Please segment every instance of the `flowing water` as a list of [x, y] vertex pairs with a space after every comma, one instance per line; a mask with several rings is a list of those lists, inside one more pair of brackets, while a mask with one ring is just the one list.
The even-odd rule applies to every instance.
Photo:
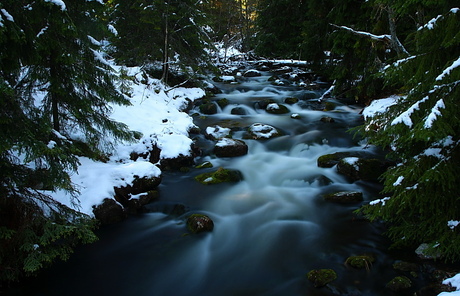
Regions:
[[[100, 240], [96, 244], [80, 247], [68, 262], [58, 264], [27, 286], [25, 295], [88, 295], [186, 296], [327, 295], [391, 295], [384, 285], [397, 274], [391, 267], [395, 259], [387, 251], [388, 244], [376, 226], [355, 217], [352, 212], [361, 204], [344, 205], [325, 202], [322, 198], [322, 194], [338, 191], [363, 191], [365, 202], [376, 198], [380, 189], [378, 184], [366, 182], [352, 182], [336, 172], [336, 168], [317, 168], [317, 158], [322, 155], [342, 151], [360, 151], [364, 149], [369, 153], [378, 153], [371, 148], [360, 145], [347, 130], [361, 123], [360, 107], [338, 103], [336, 110], [328, 112], [318, 110], [318, 99], [324, 90], [311, 91], [296, 87], [274, 86], [267, 81], [268, 73], [260, 77], [246, 79], [239, 85], [218, 84], [223, 91], [217, 98], [227, 98], [231, 104], [215, 115], [196, 117], [196, 124], [204, 130], [208, 126], [217, 125], [233, 127], [233, 138], [242, 139], [245, 127], [257, 122], [275, 126], [283, 132], [283, 136], [268, 140], [244, 140], [250, 148], [246, 156], [231, 158], [217, 158], [209, 155], [197, 158], [197, 163], [211, 161], [214, 169], [191, 169], [188, 173], [172, 172], [164, 173], [159, 200], [149, 205], [149, 212], [131, 217], [126, 222], [105, 227], [99, 231]], [[192, 178], [200, 173], [215, 170], [218, 166], [242, 171], [244, 182], [204, 186]], [[212, 232], [188, 236], [185, 221], [190, 213], [202, 213], [212, 218], [215, 226]], [[309, 270], [332, 267], [339, 275], [331, 288], [314, 288], [305, 276]], [[273, 115], [258, 107], [257, 102], [267, 98], [282, 103], [287, 96], [301, 99], [298, 103], [288, 106], [290, 113], [283, 115]], [[368, 270], [356, 270], [344, 264], [347, 256], [369, 254], [375, 255], [376, 260]], [[215, 142], [197, 135], [197, 143], [206, 152], [211, 151]], [[232, 107], [242, 107], [248, 115], [231, 115]], [[325, 115], [334, 118], [334, 123], [320, 122]], [[298, 113], [301, 119], [291, 119], [291, 113]]]

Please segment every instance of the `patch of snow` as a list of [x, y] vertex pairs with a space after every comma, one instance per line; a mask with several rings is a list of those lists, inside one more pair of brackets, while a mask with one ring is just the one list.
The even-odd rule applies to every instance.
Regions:
[[359, 165], [358, 167], [357, 163], [359, 160], [359, 158], [357, 157], [345, 157], [347, 158], [343, 158], [343, 161], [348, 164], [353, 166], [356, 170], [359, 170]]
[[404, 177], [403, 176], [399, 176], [397, 180], [393, 183], [393, 186], [397, 186], [401, 185], [401, 183], [404, 179]]
[[412, 113], [420, 109], [420, 104], [428, 100], [428, 97], [426, 97], [421, 100], [413, 104], [410, 108], [403, 112], [391, 122], [391, 125], [395, 125], [401, 123], [402, 123], [408, 126], [408, 127], [412, 127], [413, 123], [411, 117]]
[[51, 140], [47, 145], [47, 146], [49, 149], [53, 149], [57, 144], [56, 142]]
[[386, 202], [387, 201], [391, 198], [390, 197], [386, 197], [382, 199], [378, 199], [370, 202], [369, 204], [372, 205], [376, 205], [380, 203], [383, 205], [381, 206], [384, 206]]
[[443, 15], [438, 15], [438, 16], [434, 18], [429, 21], [428, 22], [428, 23], [418, 28], [419, 31], [425, 28], [430, 29], [428, 30], [432, 30], [434, 27], [436, 23], [442, 16]]
[[87, 35], [88, 38], [93, 45], [100, 46], [101, 44], [101, 43], [91, 36], [89, 35]]
[[424, 124], [424, 128], [428, 129], [432, 127], [433, 123], [437, 118], [437, 117], [442, 115], [440, 109], [445, 109], [445, 105], [443, 100], [441, 99], [437, 101], [437, 102], [426, 119]]
[[227, 138], [223, 138], [221, 139], [217, 142], [215, 146], [220, 147], [232, 146], [238, 143], [238, 142], [235, 141], [235, 140]]
[[365, 119], [368, 119], [380, 114], [382, 114], [388, 110], [388, 108], [396, 104], [400, 100], [400, 96], [393, 96], [386, 98], [372, 101], [370, 105], [363, 110], [363, 115]]
[[8, 13], [8, 11], [4, 9], [0, 9], [1, 13], [5, 16], [8, 21], [13, 22], [14, 22], [14, 19], [12, 15]]
[[228, 75], [225, 75], [220, 77], [224, 82], [232, 82], [236, 81], [235, 77], [233, 76]]
[[118, 36], [118, 32], [114, 26], [112, 25], [108, 25], [108, 29], [110, 32], [116, 36]]
[[[134, 180], [134, 176], [143, 177], [157, 177], [161, 175], [161, 170], [155, 165], [140, 158], [136, 161], [129, 160], [132, 152], [143, 153], [148, 152], [155, 144], [161, 151], [160, 158], [175, 158], [181, 155], [191, 155], [191, 147], [192, 141], [189, 137], [188, 130], [194, 126], [193, 120], [190, 116], [182, 111], [189, 103], [204, 96], [204, 90], [197, 88], [186, 88], [180, 87], [171, 89], [155, 79], [149, 79], [147, 84], [138, 83], [143, 80], [141, 68], [137, 67], [125, 68], [128, 75], [135, 79], [127, 80], [131, 89], [130, 106], [111, 105], [112, 113], [110, 118], [126, 124], [130, 130], [139, 132], [143, 135], [139, 141], [132, 143], [117, 143], [108, 138], [114, 145], [114, 150], [111, 157], [107, 163], [97, 162], [84, 157], [79, 158], [80, 164], [76, 173], [71, 173], [71, 179], [79, 192], [77, 197], [80, 203], [76, 206], [71, 195], [64, 191], [50, 192], [45, 192], [58, 201], [68, 206], [91, 216], [93, 207], [102, 203], [105, 198], [114, 198], [114, 186], [125, 186]], [[61, 134], [54, 132], [55, 136], [62, 140], [69, 140]], [[75, 132], [70, 138], [75, 139], [79, 137], [79, 133]], [[119, 71], [121, 67], [111, 64], [112, 68]], [[50, 147], [54, 145], [50, 142]]]
[[231, 130], [230, 128], [224, 128], [217, 125], [218, 126], [208, 127], [206, 129], [206, 133], [212, 136], [213, 138], [218, 139], [224, 138], [230, 134]]
[[449, 75], [452, 70], [460, 66], [460, 56], [457, 60], [452, 63], [452, 65], [445, 69], [436, 79], [436, 81], [438, 81], [442, 80], [445, 76]]
[[450, 222], [449, 220], [447, 224], [449, 228], [453, 230], [456, 227], [460, 224], [460, 221], [456, 221], [452, 220]]
[[450, 278], [447, 279], [442, 282], [445, 285], [450, 285], [455, 288], [456, 288], [456, 291], [454, 292], [443, 292], [437, 295], [440, 296], [459, 296], [460, 294], [460, 274], [456, 274], [454, 277]]
[[53, 3], [54, 4], [58, 6], [60, 6], [61, 10], [64, 11], [66, 10], [66, 3], [65, 5], [64, 1], [60, 0], [45, 0], [45, 2]]
[[266, 109], [269, 110], [276, 110], [280, 109], [279, 105], [276, 103], [271, 103], [267, 105]]

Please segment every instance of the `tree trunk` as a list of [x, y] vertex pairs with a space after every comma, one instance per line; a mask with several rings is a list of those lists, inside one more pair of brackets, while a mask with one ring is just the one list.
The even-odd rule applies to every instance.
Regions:
[[161, 80], [166, 84], [167, 84], [169, 68], [169, 30], [168, 25], [169, 27], [168, 20], [168, 12], [169, 14], [168, 7], [168, 3], [167, 5], [166, 3], [167, 7], [164, 17], [164, 23], [165, 27], [164, 32], [164, 41], [163, 62], [162, 69], [163, 71]]
[[410, 55], [400, 41], [397, 36], [396, 29], [396, 18], [394, 14], [394, 12], [392, 8], [388, 6], [386, 9], [388, 14], [389, 25], [391, 38], [391, 47], [396, 51], [398, 56], [410, 56]]
[[52, 118], [53, 128], [55, 131], [60, 132], [59, 113], [59, 100], [55, 82], [58, 76], [58, 73], [56, 64], [54, 60], [54, 56], [50, 56], [50, 81], [49, 94], [51, 102], [51, 114]]

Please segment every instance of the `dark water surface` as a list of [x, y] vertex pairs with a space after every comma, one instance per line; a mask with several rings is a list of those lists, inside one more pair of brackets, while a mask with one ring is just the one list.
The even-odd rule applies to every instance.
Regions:
[[[385, 287], [386, 282], [399, 274], [391, 268], [396, 258], [387, 253], [388, 244], [376, 226], [355, 217], [352, 213], [361, 204], [343, 205], [328, 203], [322, 200], [321, 194], [337, 191], [362, 191], [366, 202], [376, 198], [380, 189], [377, 183], [351, 182], [337, 173], [335, 168], [317, 168], [317, 158], [322, 155], [342, 151], [358, 151], [365, 149], [346, 130], [361, 123], [359, 107], [340, 104], [335, 111], [327, 112], [314, 109], [323, 90], [309, 91], [301, 88], [272, 86], [267, 80], [269, 76], [265, 75], [257, 78], [246, 79], [239, 85], [218, 84], [225, 91], [217, 98], [227, 98], [231, 103], [217, 114], [204, 117], [196, 117], [196, 122], [203, 130], [208, 126], [217, 124], [244, 128], [256, 122], [272, 125], [283, 131], [283, 136], [266, 141], [244, 140], [250, 146], [248, 155], [235, 158], [218, 158], [206, 156], [197, 159], [197, 163], [211, 161], [215, 168], [222, 167], [240, 170], [245, 178], [241, 183], [205, 186], [194, 181], [193, 177], [207, 170], [191, 169], [189, 173], [171, 172], [164, 173], [158, 201], [148, 206], [151, 212], [130, 217], [127, 221], [98, 230], [99, 240], [96, 244], [80, 247], [68, 262], [58, 264], [14, 295], [85, 295], [190, 296], [361, 295], [392, 295]], [[211, 217], [215, 225], [214, 232], [188, 236], [184, 220], [192, 213], [202, 213]], [[333, 268], [339, 275], [332, 288], [315, 288], [306, 278], [307, 271], [320, 268]], [[287, 105], [291, 112], [284, 115], [272, 115], [259, 108], [257, 102], [267, 97], [281, 103], [288, 95], [301, 99], [297, 104]], [[354, 269], [344, 264], [347, 256], [373, 253], [376, 258], [369, 271]], [[197, 142], [206, 152], [215, 143], [198, 135]], [[231, 115], [232, 107], [246, 108], [248, 115]], [[185, 213], [174, 214], [174, 207], [178, 204], [184, 205]], [[243, 138], [243, 129], [236, 128], [232, 138]], [[324, 123], [319, 120], [326, 115], [335, 119], [335, 123]], [[291, 119], [291, 113], [298, 113], [301, 119]], [[367, 147], [368, 153], [379, 153]]]

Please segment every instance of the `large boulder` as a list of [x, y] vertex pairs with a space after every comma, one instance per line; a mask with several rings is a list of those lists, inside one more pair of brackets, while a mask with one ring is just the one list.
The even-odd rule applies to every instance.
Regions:
[[121, 221], [125, 219], [127, 215], [122, 205], [118, 203], [113, 199], [105, 198], [101, 204], [93, 207], [93, 213], [95, 217], [101, 224], [106, 225], [116, 223]]
[[231, 133], [231, 129], [229, 128], [225, 128], [218, 125], [214, 125], [216, 126], [210, 126], [206, 128], [206, 130], [205, 137], [211, 140], [220, 140], [220, 139], [228, 137]]
[[348, 157], [357, 157], [361, 155], [363, 153], [357, 152], [335, 152], [337, 153], [323, 155], [318, 158], [317, 163], [318, 167], [327, 168], [333, 167], [334, 166], [338, 164], [341, 159]]
[[225, 138], [223, 138], [217, 142], [214, 148], [214, 152], [216, 156], [221, 157], [235, 157], [245, 155], [248, 153], [248, 148], [247, 144], [243, 141], [241, 140]]
[[285, 114], [290, 112], [288, 108], [284, 105], [276, 103], [272, 103], [268, 104], [265, 110], [269, 113], [272, 114]]
[[245, 77], [256, 77], [261, 76], [261, 73], [257, 70], [252, 69], [247, 71], [242, 75]]
[[337, 279], [337, 275], [335, 271], [331, 269], [315, 269], [307, 273], [307, 277], [309, 281], [313, 283], [314, 287], [319, 288], [325, 286], [334, 280]]
[[345, 175], [353, 180], [378, 181], [380, 176], [385, 172], [388, 167], [388, 163], [382, 160], [376, 159], [366, 159], [355, 157], [347, 157], [340, 160], [337, 165], [337, 171], [341, 174]]
[[274, 127], [269, 125], [258, 123], [254, 123], [248, 128], [247, 132], [244, 136], [245, 139], [256, 139], [254, 140], [268, 139], [280, 136], [282, 134]]
[[199, 106], [199, 109], [201, 113], [208, 115], [216, 114], [218, 110], [216, 104], [212, 102], [207, 102], [209, 103], [205, 103]]
[[206, 185], [223, 183], [226, 182], [237, 182], [242, 181], [243, 177], [240, 171], [221, 168], [220, 167], [217, 171], [205, 173], [199, 175], [195, 177], [195, 181], [196, 180], [201, 183]]
[[115, 194], [115, 198], [119, 203], [125, 207], [129, 208], [131, 203], [130, 200], [132, 195], [138, 195], [138, 194], [150, 192], [155, 190], [161, 182], [161, 177], [141, 177], [135, 176], [132, 184], [120, 187], [114, 187]]

